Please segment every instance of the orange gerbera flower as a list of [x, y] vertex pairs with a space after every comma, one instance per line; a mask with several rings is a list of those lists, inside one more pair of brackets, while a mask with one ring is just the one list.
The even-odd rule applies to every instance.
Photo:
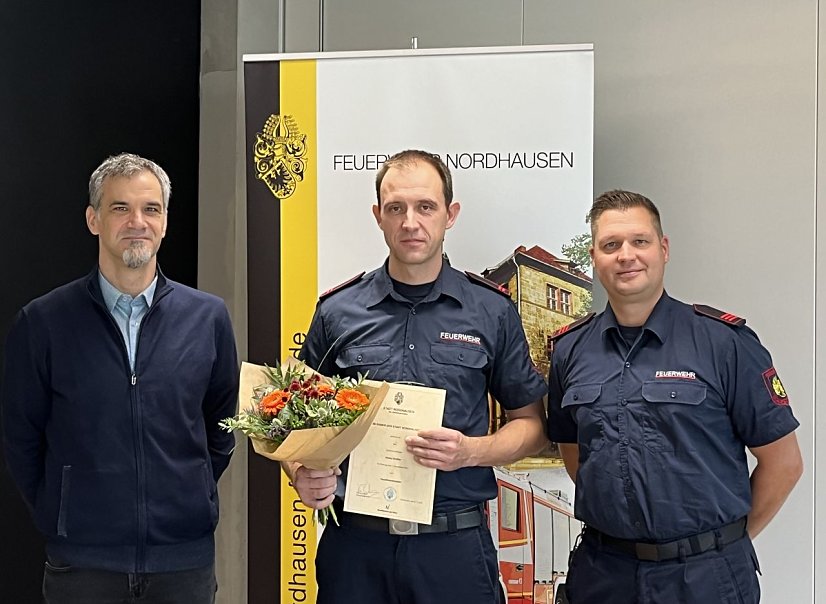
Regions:
[[260, 403], [260, 407], [262, 411], [273, 414], [277, 414], [289, 401], [291, 396], [289, 392], [281, 390], [275, 390], [263, 398]]
[[319, 384], [316, 389], [319, 397], [323, 397], [331, 395], [335, 393], [335, 389], [331, 386], [327, 384]]
[[369, 400], [366, 395], [359, 391], [351, 389], [341, 389], [336, 395], [335, 399], [342, 408], [352, 411], [360, 410], [361, 409], [369, 404]]

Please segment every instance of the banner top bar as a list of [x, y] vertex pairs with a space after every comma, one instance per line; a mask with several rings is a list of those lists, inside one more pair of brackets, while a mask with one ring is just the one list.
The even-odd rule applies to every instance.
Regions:
[[548, 52], [570, 52], [593, 51], [594, 44], [562, 44], [558, 45], [532, 45], [510, 46], [472, 47], [444, 48], [409, 49], [391, 49], [360, 51], [313, 52], [295, 53], [277, 53], [247, 54], [243, 55], [243, 63], [287, 60], [342, 59], [359, 58], [404, 57], [433, 56], [467, 54], [502, 54]]

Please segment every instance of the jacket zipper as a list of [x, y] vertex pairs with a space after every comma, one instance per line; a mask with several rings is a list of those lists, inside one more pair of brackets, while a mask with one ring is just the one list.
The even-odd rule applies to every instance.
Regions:
[[[136, 454], [137, 510], [136, 573], [144, 573], [145, 561], [145, 544], [147, 535], [146, 518], [145, 461], [142, 434], [142, 422], [137, 384], [137, 373], [132, 370], [131, 379], [130, 397], [134, 419], [133, 426], [133, 437], [135, 441]], [[135, 357], [137, 367], [137, 353]]]
[[138, 497], [138, 541], [136, 545], [136, 573], [145, 573], [145, 553], [147, 545], [148, 535], [146, 485], [145, 478], [145, 454], [143, 434], [143, 417], [139, 394], [137, 386], [140, 344], [144, 329], [157, 304], [170, 290], [164, 289], [154, 296], [153, 302], [141, 321], [136, 340], [135, 351], [135, 370], [131, 371], [132, 399], [134, 416], [136, 420], [134, 426], [135, 435], [138, 479], [137, 487]]
[[135, 369], [131, 372], [132, 397], [133, 411], [135, 419], [134, 430], [135, 434], [138, 481], [137, 485], [138, 499], [138, 540], [136, 550], [136, 573], [145, 573], [145, 553], [147, 545], [148, 535], [146, 485], [145, 464], [145, 454], [143, 434], [143, 416], [139, 393], [137, 388], [140, 344], [141, 338], [145, 327], [158, 301], [166, 294], [167, 290], [161, 292], [157, 292], [152, 304], [149, 308], [141, 321], [136, 340], [134, 355], [135, 361]]
[[142, 435], [142, 418], [139, 395], [137, 391], [138, 373], [137, 375], [139, 345], [144, 326], [159, 300], [172, 290], [165, 288], [160, 291], [156, 291], [152, 304], [142, 320], [136, 341], [135, 358], [135, 371], [130, 366], [127, 346], [122, 334], [114, 318], [105, 306], [92, 295], [93, 299], [108, 317], [117, 335], [117, 339], [120, 343], [126, 368], [129, 375], [130, 389], [130, 402], [135, 420], [133, 424], [133, 434], [136, 450], [136, 483], [138, 500], [137, 505], [136, 556], [135, 564], [137, 573], [143, 573], [145, 568], [145, 555], [147, 536], [145, 466], [144, 451]]

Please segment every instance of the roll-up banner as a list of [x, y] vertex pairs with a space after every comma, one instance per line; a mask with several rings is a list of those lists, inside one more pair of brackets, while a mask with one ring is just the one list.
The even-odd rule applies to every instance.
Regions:
[[[372, 215], [376, 172], [387, 157], [403, 149], [422, 149], [439, 154], [453, 172], [455, 199], [463, 204], [458, 222], [446, 235], [445, 251], [453, 267], [478, 273], [508, 288], [522, 318], [534, 362], [546, 374], [548, 335], [588, 311], [591, 303], [591, 270], [582, 261], [588, 242], [585, 217], [593, 197], [593, 45], [567, 45], [309, 54], [253, 55], [244, 56], [248, 244], [249, 362], [269, 365], [299, 351], [319, 294], [359, 273], [380, 267], [388, 251]], [[315, 602], [314, 562], [317, 533], [310, 516], [277, 464], [251, 453], [249, 467], [249, 601], [257, 604]], [[491, 430], [497, 427], [497, 410], [492, 406]]]

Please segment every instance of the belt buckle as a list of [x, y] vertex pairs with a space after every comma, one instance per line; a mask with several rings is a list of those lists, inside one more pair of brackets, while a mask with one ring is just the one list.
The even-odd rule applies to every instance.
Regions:
[[390, 535], [419, 535], [418, 523], [399, 519], [390, 519], [388, 525]]

